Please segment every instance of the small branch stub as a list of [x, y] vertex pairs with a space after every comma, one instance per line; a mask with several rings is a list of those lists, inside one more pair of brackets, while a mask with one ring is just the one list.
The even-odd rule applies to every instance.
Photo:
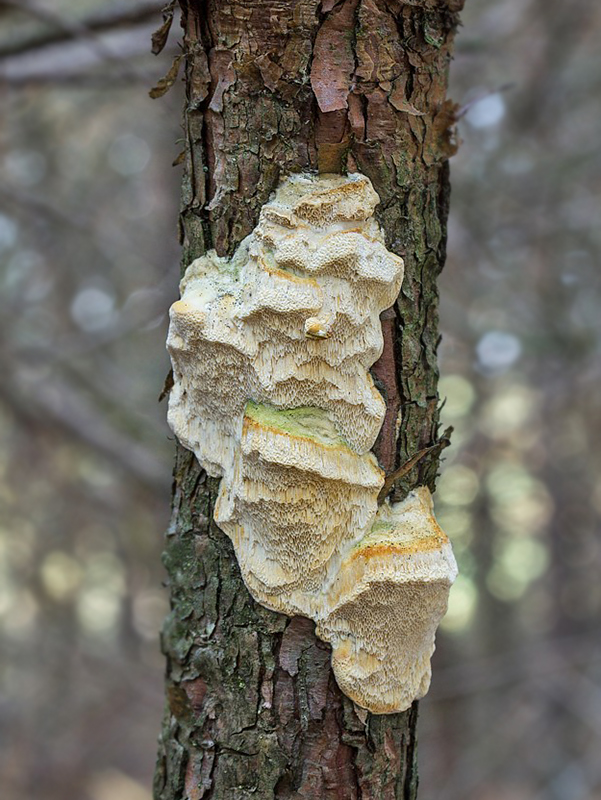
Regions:
[[447, 447], [451, 444], [450, 438], [453, 431], [453, 427], [449, 426], [435, 444], [421, 449], [399, 467], [386, 476], [383, 486], [378, 496], [378, 503], [382, 504], [390, 494], [396, 483], [411, 471], [420, 461], [427, 456], [437, 456]]
[[233, 542], [244, 580], [255, 600], [274, 610], [315, 620], [317, 635], [332, 645], [332, 664], [339, 686], [358, 705], [377, 714], [402, 711], [428, 690], [435, 630], [446, 609], [449, 588], [457, 572], [449, 541], [434, 519], [429, 489], [419, 486], [401, 503], [377, 502], [387, 481], [371, 449], [382, 425], [386, 406], [368, 371], [383, 351], [380, 313], [395, 302], [403, 276], [403, 260], [387, 250], [373, 211], [379, 200], [368, 178], [357, 173], [349, 176], [300, 174], [285, 179], [261, 212], [258, 225], [229, 260], [210, 252], [190, 265], [181, 283], [181, 299], [172, 306], [168, 343], [175, 381], [169, 397], [169, 423], [181, 442], [193, 452], [210, 475], [222, 478], [214, 515], [217, 523]]

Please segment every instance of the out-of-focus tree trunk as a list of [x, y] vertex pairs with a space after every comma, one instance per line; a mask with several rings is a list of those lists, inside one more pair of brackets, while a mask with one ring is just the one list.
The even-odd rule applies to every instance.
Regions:
[[[181, 0], [186, 64], [185, 169], [180, 223], [184, 266], [213, 246], [220, 255], [230, 254], [252, 228], [281, 175], [307, 170], [362, 172], [370, 178], [382, 201], [376, 212], [389, 248], [405, 258], [406, 271], [401, 295], [394, 309], [383, 314], [384, 353], [372, 372], [389, 408], [375, 451], [387, 472], [436, 439], [438, 420], [436, 348], [438, 340], [436, 280], [444, 261], [449, 189], [447, 159], [453, 152], [453, 105], [445, 99], [452, 40], [462, 0], [231, 0]], [[334, 800], [413, 800], [417, 791], [416, 746], [417, 704], [405, 713], [387, 716], [359, 715], [333, 681], [329, 647], [316, 639], [310, 620], [286, 618], [256, 605], [243, 585], [230, 542], [211, 521], [218, 483], [201, 472], [192, 454], [178, 447], [172, 514], [165, 556], [172, 606], [162, 637], [167, 663], [167, 702], [155, 782], [156, 800], [269, 800]], [[424, 459], [406, 478], [397, 496], [422, 483], [433, 487], [438, 463]], [[395, 421], [400, 407], [403, 420], [397, 437]]]

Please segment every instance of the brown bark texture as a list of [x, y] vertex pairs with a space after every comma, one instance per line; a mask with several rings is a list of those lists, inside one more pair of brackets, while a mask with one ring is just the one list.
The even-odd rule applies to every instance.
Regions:
[[[387, 473], [438, 439], [437, 362], [438, 329], [436, 280], [444, 261], [449, 188], [447, 159], [454, 153], [454, 105], [446, 99], [447, 75], [461, 0], [181, 0], [186, 68], [185, 165], [180, 223], [184, 266], [213, 246], [220, 255], [230, 254], [256, 224], [260, 209], [285, 174], [310, 170], [325, 172], [360, 171], [369, 177], [382, 200], [376, 212], [390, 249], [405, 258], [406, 274], [396, 306], [383, 314], [384, 352], [372, 371], [389, 409], [375, 451]], [[179, 447], [174, 476], [173, 513], [164, 556], [172, 607], [161, 638], [167, 661], [167, 700], [155, 780], [155, 800], [414, 800], [417, 790], [416, 747], [417, 704], [402, 714], [379, 716], [361, 712], [339, 691], [331, 672], [329, 647], [315, 638], [312, 621], [275, 614], [253, 602], [242, 582], [230, 542], [211, 521], [218, 482], [203, 474], [191, 453]], [[421, 460], [394, 489], [397, 500], [416, 485], [434, 486], [438, 466], [437, 456]], [[397, 436], [397, 410], [402, 410], [402, 421]]]

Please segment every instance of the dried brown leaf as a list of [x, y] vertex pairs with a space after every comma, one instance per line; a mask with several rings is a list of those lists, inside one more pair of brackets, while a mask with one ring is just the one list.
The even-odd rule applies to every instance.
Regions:
[[163, 17], [163, 22], [159, 28], [153, 33], [151, 38], [152, 44], [152, 53], [156, 55], [160, 54], [164, 48], [167, 42], [174, 15], [174, 12], [177, 0], [172, 0], [162, 9]]
[[167, 92], [176, 81], [183, 56], [178, 54], [174, 59], [170, 68], [166, 75], [157, 82], [156, 86], [149, 91], [150, 98], [155, 99], [161, 97]]
[[159, 403], [169, 394], [174, 385], [174, 373], [172, 368], [171, 368], [165, 379], [163, 386], [158, 398]]

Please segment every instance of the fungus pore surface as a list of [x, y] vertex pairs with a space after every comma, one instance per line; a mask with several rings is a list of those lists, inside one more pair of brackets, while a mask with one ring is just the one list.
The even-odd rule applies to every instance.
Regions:
[[385, 404], [368, 371], [381, 354], [383, 343], [379, 314], [395, 302], [403, 277], [403, 259], [388, 251], [373, 212], [379, 200], [368, 178], [358, 173], [346, 176], [297, 174], [286, 178], [262, 210], [257, 226], [228, 260], [211, 251], [188, 266], [180, 287], [181, 299], [172, 305], [168, 342], [175, 380], [170, 394], [168, 422], [180, 441], [193, 452], [209, 475], [222, 478], [214, 515], [216, 523], [232, 540], [245, 583], [256, 600], [275, 611], [313, 618], [318, 636], [332, 645], [332, 664], [340, 688], [360, 706], [378, 714], [402, 711], [428, 690], [435, 631], [444, 613], [456, 567], [448, 539], [434, 520], [429, 489], [420, 486], [401, 503], [378, 506], [377, 499], [385, 476], [371, 450], [384, 420]]

